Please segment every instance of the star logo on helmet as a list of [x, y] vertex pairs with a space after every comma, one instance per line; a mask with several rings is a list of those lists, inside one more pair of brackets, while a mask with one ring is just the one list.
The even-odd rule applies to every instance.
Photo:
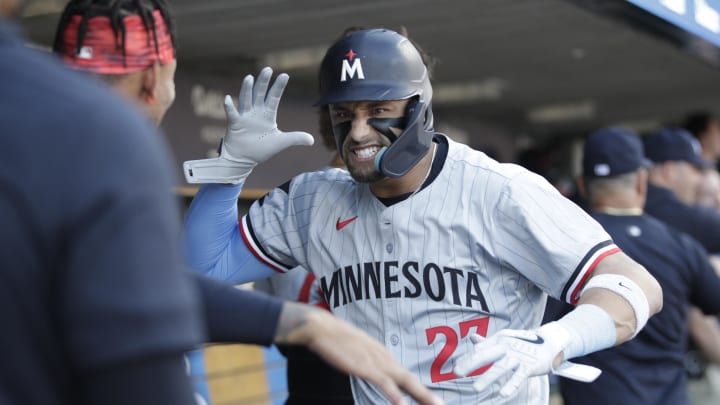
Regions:
[[351, 48], [345, 55], [347, 59], [343, 59], [342, 64], [340, 81], [342, 82], [355, 78], [359, 80], [365, 80], [363, 69], [361, 62], [361, 58], [353, 60], [357, 55]]

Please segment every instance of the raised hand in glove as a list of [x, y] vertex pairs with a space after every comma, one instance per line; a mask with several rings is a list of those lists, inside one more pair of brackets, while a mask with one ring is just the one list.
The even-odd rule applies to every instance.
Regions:
[[469, 336], [474, 344], [473, 350], [459, 358], [456, 362], [454, 369], [455, 375], [464, 376], [481, 367], [493, 363], [487, 371], [477, 377], [473, 385], [476, 391], [490, 394], [492, 385], [501, 381], [506, 380], [500, 391], [500, 396], [507, 397], [515, 395], [520, 387], [529, 377], [547, 374], [552, 371], [556, 374], [586, 382], [593, 381], [601, 372], [596, 368], [563, 361], [554, 371], [553, 362], [570, 341], [570, 335], [567, 330], [556, 322], [552, 322], [534, 330], [516, 330], [504, 329], [487, 339], [475, 334]]
[[277, 128], [276, 119], [278, 105], [289, 78], [287, 74], [278, 75], [273, 85], [269, 86], [273, 70], [266, 66], [259, 74], [256, 84], [252, 75], [246, 76], [242, 84], [238, 102], [239, 106], [236, 110], [231, 97], [226, 95], [224, 104], [227, 120], [227, 129], [220, 148], [220, 156], [216, 158], [187, 161], [183, 164], [184, 173], [188, 183], [225, 183], [236, 184], [244, 180], [256, 165], [265, 161], [277, 153], [292, 145], [313, 145], [314, 139], [310, 134], [303, 132], [282, 132]]

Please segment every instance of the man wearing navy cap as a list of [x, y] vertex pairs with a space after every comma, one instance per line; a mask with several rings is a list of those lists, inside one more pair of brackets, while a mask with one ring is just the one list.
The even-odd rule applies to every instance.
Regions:
[[709, 208], [694, 205], [697, 189], [702, 179], [702, 170], [712, 166], [712, 163], [701, 158], [699, 142], [688, 132], [680, 128], [666, 128], [644, 139], [645, 155], [654, 162], [649, 171], [649, 180], [647, 198], [645, 209], [649, 214], [696, 239], [710, 252], [715, 253], [720, 252], [720, 214]]
[[602, 368], [603, 374], [592, 384], [581, 384], [561, 378], [560, 387], [566, 404], [664, 404], [681, 405], [690, 403], [687, 392], [687, 379], [683, 363], [687, 332], [687, 313], [691, 302], [707, 313], [720, 313], [720, 301], [716, 297], [720, 282], [709, 263], [706, 251], [692, 238], [674, 230], [643, 212], [645, 200], [649, 161], [644, 157], [641, 139], [630, 130], [619, 128], [607, 128], [591, 134], [586, 143], [583, 161], [583, 176], [580, 187], [588, 201], [592, 216], [605, 228], [616, 244], [632, 258], [646, 267], [661, 284], [665, 299], [663, 309], [650, 319], [646, 327], [633, 339], [621, 345], [577, 359], [580, 362]]
[[[645, 139], [646, 155], [656, 163], [650, 171], [646, 211], [660, 220], [698, 240], [709, 252], [720, 253], [720, 215], [712, 208], [699, 205], [698, 194], [707, 174], [714, 171], [714, 162], [705, 159], [712, 154], [704, 154], [699, 138], [695, 137], [688, 131], [678, 128], [666, 128]], [[685, 363], [689, 374], [692, 378], [691, 385], [693, 403], [699, 403], [702, 396], [712, 396], [711, 392], [697, 391], [705, 382], [705, 371], [708, 361], [718, 362], [717, 340], [718, 328], [716, 319], [705, 317], [694, 308], [690, 315], [690, 340]], [[713, 149], [712, 144], [705, 144]]]

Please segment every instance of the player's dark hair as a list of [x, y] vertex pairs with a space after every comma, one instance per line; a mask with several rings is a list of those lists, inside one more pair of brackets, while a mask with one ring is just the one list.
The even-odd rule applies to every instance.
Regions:
[[147, 32], [153, 34], [155, 45], [155, 51], [159, 56], [159, 51], [155, 21], [152, 15], [154, 10], [159, 10], [167, 26], [173, 46], [173, 51], [177, 49], [174, 21], [171, 16], [169, 5], [166, 0], [71, 0], [66, 6], [61, 16], [57, 29], [53, 46], [54, 53], [63, 53], [64, 35], [67, 26], [73, 16], [78, 15], [83, 16], [79, 27], [78, 38], [75, 52], [79, 53], [83, 45], [87, 31], [88, 19], [99, 16], [104, 16], [110, 19], [116, 42], [117, 48], [122, 50], [123, 57], [127, 56], [125, 44], [126, 32], [124, 18], [130, 15], [139, 15]]
[[688, 115], [682, 125], [682, 127], [689, 131], [693, 135], [697, 138], [708, 129], [709, 126], [712, 121], [718, 119], [713, 114], [706, 112], [696, 112]]

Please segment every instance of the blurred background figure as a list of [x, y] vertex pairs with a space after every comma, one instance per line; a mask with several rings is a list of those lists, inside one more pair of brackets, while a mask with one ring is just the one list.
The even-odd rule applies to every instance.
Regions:
[[711, 253], [720, 252], [720, 213], [708, 208], [696, 205], [697, 191], [703, 179], [703, 170], [712, 168], [713, 164], [700, 156], [701, 150], [698, 141], [684, 129], [671, 127], [663, 129], [643, 138], [646, 156], [654, 163], [649, 170], [647, 200], [645, 206], [647, 213], [677, 229], [688, 234], [697, 240]]
[[716, 163], [720, 158], [720, 120], [714, 115], [708, 112], [696, 112], [688, 115], [683, 122], [682, 127], [692, 134], [699, 141], [701, 149], [701, 157], [708, 161]]
[[682, 126], [698, 139], [701, 147], [701, 156], [708, 161], [714, 163], [714, 167], [703, 170], [703, 178], [697, 190], [696, 203], [700, 205], [708, 206], [720, 212], [720, 174], [717, 169], [718, 161], [720, 158], [720, 122], [716, 116], [707, 112], [697, 112], [688, 115]]
[[[717, 317], [704, 315], [694, 307], [690, 314], [690, 322], [691, 340], [686, 363], [690, 373], [690, 391], [694, 404], [715, 404], [720, 403], [720, 349], [718, 348], [720, 340], [720, 325]], [[720, 174], [718, 170], [718, 161], [720, 157], [720, 121], [717, 116], [708, 112], [695, 112], [687, 116], [683, 125], [700, 143], [702, 158], [713, 163], [713, 167], [704, 169], [702, 178], [698, 186], [695, 203], [701, 206], [708, 207], [716, 212], [720, 212]], [[720, 258], [716, 253], [710, 259], [716, 270], [720, 268]]]
[[716, 211], [720, 212], [720, 176], [715, 169], [707, 169], [704, 172], [703, 178], [698, 187], [696, 198], [696, 202], [698, 205], [710, 207]]
[[[576, 361], [601, 368], [604, 372], [593, 384], [581, 384], [564, 378], [560, 378], [560, 389], [566, 405], [618, 404], [647, 405], [689, 405], [689, 401], [684, 359], [687, 336], [687, 311], [691, 302], [709, 313], [720, 313], [720, 301], [716, 299], [720, 284], [720, 279], [710, 265], [704, 248], [689, 236], [682, 234], [643, 212], [647, 189], [647, 169], [652, 163], [644, 156], [642, 143], [638, 135], [627, 129], [615, 127], [602, 129], [591, 134], [585, 142], [579, 188], [587, 201], [590, 213], [605, 229], [624, 252], [648, 269], [660, 283], [664, 292], [664, 308], [649, 320], [647, 326], [633, 339], [621, 345], [588, 355]], [[558, 311], [556, 302], [550, 306], [550, 311]], [[561, 314], [570, 309], [564, 303]]]

